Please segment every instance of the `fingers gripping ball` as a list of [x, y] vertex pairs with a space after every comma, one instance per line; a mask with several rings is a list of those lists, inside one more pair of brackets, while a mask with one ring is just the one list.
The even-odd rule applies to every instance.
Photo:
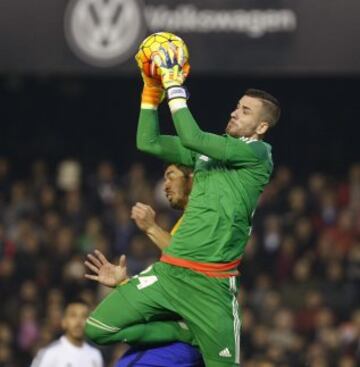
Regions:
[[161, 81], [164, 88], [168, 91], [172, 87], [177, 87], [182, 86], [185, 80], [187, 75], [186, 75], [182, 66], [183, 54], [180, 49], [170, 47], [168, 50], [162, 49], [154, 53], [153, 59], [153, 63], [157, 66], [159, 74], [161, 75]]
[[190, 69], [189, 62], [189, 54], [187, 46], [181, 38], [171, 33], [165, 32], [158, 32], [160, 33], [155, 33], [149, 36], [140, 44], [138, 52], [135, 57], [138, 65], [143, 74], [148, 77], [153, 78], [159, 81], [161, 80], [159, 69], [153, 61], [154, 56], [159, 54], [160, 50], [162, 54], [168, 54], [177, 60], [186, 77], [188, 74]]

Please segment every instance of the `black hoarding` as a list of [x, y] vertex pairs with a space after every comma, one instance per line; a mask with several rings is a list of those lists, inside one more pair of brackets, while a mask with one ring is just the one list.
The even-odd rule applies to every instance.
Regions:
[[354, 0], [202, 0], [149, 0], [145, 1], [131, 0], [25, 0], [2, 0], [0, 16], [0, 74], [12, 72], [50, 74], [57, 73], [86, 73], [127, 75], [136, 71], [132, 57], [139, 43], [146, 34], [165, 30], [181, 35], [189, 46], [193, 73], [242, 74], [262, 73], [267, 74], [360, 74], [360, 0]]

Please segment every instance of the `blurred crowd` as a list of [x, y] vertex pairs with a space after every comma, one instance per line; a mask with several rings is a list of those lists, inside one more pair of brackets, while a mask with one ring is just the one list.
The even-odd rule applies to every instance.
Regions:
[[[9, 160], [2, 158], [0, 162], [0, 367], [28, 366], [35, 353], [61, 334], [61, 317], [64, 304], [67, 299], [80, 296], [93, 306], [109, 291], [104, 287], [84, 279], [84, 259], [87, 253], [99, 249], [115, 263], [121, 254], [126, 254], [130, 273], [134, 275], [159, 258], [159, 251], [136, 227], [130, 217], [130, 208], [137, 202], [149, 203], [156, 211], [158, 224], [169, 231], [180, 213], [170, 209], [162, 190], [162, 172], [148, 174], [142, 164], [136, 163], [123, 173], [112, 162], [100, 162], [97, 167], [85, 168], [79, 161], [66, 160], [51, 168], [42, 160], [34, 162], [26, 176], [19, 176]], [[241, 351], [244, 367], [255, 367], [259, 361], [269, 361], [269, 366], [290, 367], [355, 367], [360, 365], [360, 164], [351, 166], [346, 178], [334, 178], [322, 173], [314, 173], [300, 180], [293, 171], [285, 167], [278, 168], [262, 196], [254, 220], [253, 233], [241, 266], [241, 290], [239, 296], [243, 311], [242, 322]], [[119, 346], [101, 349], [110, 367], [123, 348]]]

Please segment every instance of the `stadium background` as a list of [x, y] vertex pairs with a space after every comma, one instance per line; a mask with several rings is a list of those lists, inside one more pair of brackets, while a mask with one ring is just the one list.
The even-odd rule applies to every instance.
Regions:
[[[221, 133], [239, 96], [248, 87], [264, 88], [278, 97], [283, 107], [281, 122], [267, 138], [272, 145], [276, 167], [272, 181], [262, 197], [255, 219], [254, 233], [242, 271], [243, 332], [242, 337], [244, 366], [251, 366], [259, 356], [272, 360], [276, 366], [349, 367], [360, 364], [360, 175], [358, 137], [360, 54], [360, 27], [356, 19], [360, 6], [355, 0], [335, 1], [270, 1], [145, 1], [139, 17], [141, 26], [128, 50], [120, 50], [110, 66], [93, 66], [103, 61], [100, 47], [91, 56], [81, 54], [64, 30], [66, 8], [82, 1], [60, 2], [5, 0], [0, 15], [0, 99], [1, 103], [0, 166], [0, 366], [27, 366], [37, 349], [58, 336], [61, 311], [65, 299], [80, 293], [93, 304], [104, 295], [104, 289], [82, 279], [82, 262], [87, 252], [99, 247], [114, 261], [119, 254], [126, 253], [132, 273], [139, 271], [158, 256], [158, 252], [134, 226], [128, 216], [132, 204], [142, 200], [158, 209], [160, 224], [169, 229], [179, 215], [168, 208], [161, 193], [162, 163], [135, 150], [135, 138], [141, 83], [132, 60], [133, 50], [144, 34], [156, 30], [173, 14], [167, 30], [180, 34], [188, 44], [191, 53], [192, 74], [187, 84], [191, 93], [190, 107], [203, 129]], [[185, 5], [203, 15], [205, 10], [233, 15], [219, 29], [205, 20], [182, 25], [171, 11], [183, 10]], [[161, 114], [164, 132], [172, 132], [170, 116], [164, 105]], [[106, 348], [103, 353], [110, 365], [119, 348]], [[128, 26], [119, 34], [119, 39], [131, 29], [128, 19], [119, 20]], [[113, 3], [126, 7], [132, 0], [118, 0]], [[69, 170], [73, 170], [72, 181], [64, 178]], [[155, 9], [165, 15], [156, 20]]]

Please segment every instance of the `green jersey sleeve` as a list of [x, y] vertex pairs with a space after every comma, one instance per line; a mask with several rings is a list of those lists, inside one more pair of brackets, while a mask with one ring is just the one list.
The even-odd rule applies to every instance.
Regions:
[[175, 127], [181, 142], [186, 148], [211, 158], [231, 165], [246, 166], [256, 165], [262, 162], [271, 159], [271, 153], [269, 145], [261, 141], [256, 141], [249, 139], [235, 138], [227, 135], [223, 136], [205, 132], [201, 130], [187, 107], [177, 111], [173, 116]]
[[195, 163], [195, 153], [183, 146], [177, 136], [165, 135], [160, 135], [158, 115], [157, 111], [148, 109], [141, 109], [139, 119], [137, 133], [137, 148], [140, 150], [153, 155], [166, 161], [171, 163], [175, 163], [193, 167]]

